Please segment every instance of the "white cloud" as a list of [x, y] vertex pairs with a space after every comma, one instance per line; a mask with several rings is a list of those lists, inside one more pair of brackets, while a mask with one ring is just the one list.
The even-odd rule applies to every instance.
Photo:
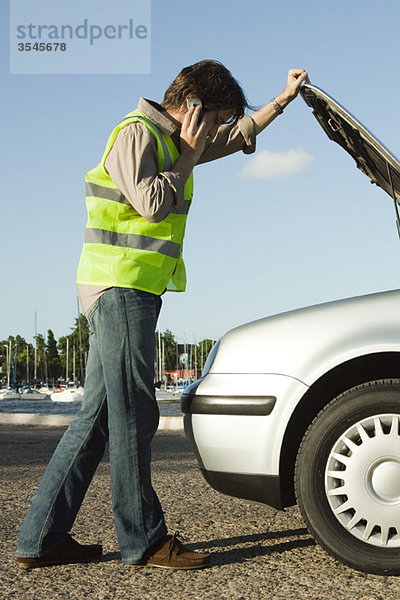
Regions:
[[270, 179], [280, 177], [287, 177], [295, 175], [306, 169], [313, 160], [312, 156], [300, 148], [301, 149], [292, 149], [281, 152], [274, 152], [266, 150], [257, 152], [247, 163], [240, 172], [239, 175], [241, 178], [254, 179]]

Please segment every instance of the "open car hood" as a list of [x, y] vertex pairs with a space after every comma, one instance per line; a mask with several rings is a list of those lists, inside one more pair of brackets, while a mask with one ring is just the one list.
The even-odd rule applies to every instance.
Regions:
[[368, 176], [372, 182], [379, 186], [395, 200], [399, 234], [400, 236], [400, 227], [397, 203], [400, 203], [400, 162], [376, 137], [336, 101], [325, 92], [314, 85], [306, 84], [300, 90], [301, 95], [306, 103], [313, 109], [313, 114], [330, 139], [342, 146], [354, 159], [358, 168]]

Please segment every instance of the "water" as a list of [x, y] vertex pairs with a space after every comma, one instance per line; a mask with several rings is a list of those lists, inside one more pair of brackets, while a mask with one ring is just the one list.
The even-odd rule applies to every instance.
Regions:
[[[47, 415], [52, 414], [72, 415], [78, 412], [82, 404], [80, 401], [66, 402], [55, 402], [46, 399], [42, 400], [0, 400], [0, 412], [17, 413], [43, 414]], [[182, 416], [180, 405], [180, 398], [172, 395], [164, 394], [158, 400], [158, 404], [161, 416]]]
[[54, 414], [59, 414], [68, 415], [75, 414], [81, 408], [81, 402], [54, 402], [50, 400], [0, 400], [0, 410], [5, 412], [14, 413]]

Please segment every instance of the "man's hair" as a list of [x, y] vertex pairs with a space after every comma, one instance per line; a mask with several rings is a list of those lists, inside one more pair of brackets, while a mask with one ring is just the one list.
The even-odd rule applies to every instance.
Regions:
[[161, 106], [165, 109], [178, 109], [185, 103], [186, 99], [193, 97], [199, 98], [202, 102], [204, 110], [220, 110], [233, 109], [231, 120], [236, 120], [244, 115], [245, 108], [250, 108], [240, 84], [233, 77], [230, 71], [218, 61], [210, 60], [204, 60], [184, 68], [173, 81], [166, 91]]

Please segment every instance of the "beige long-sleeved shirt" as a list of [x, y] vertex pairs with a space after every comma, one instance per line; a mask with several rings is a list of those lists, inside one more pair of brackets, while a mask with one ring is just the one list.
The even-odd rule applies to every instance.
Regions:
[[[158, 157], [156, 141], [153, 135], [143, 123], [138, 122], [124, 127], [119, 133], [105, 161], [105, 167], [113, 181], [138, 213], [150, 222], [158, 222], [166, 218], [172, 208], [177, 209], [184, 200], [184, 188], [185, 182], [180, 174], [169, 171], [158, 172]], [[207, 138], [204, 150], [197, 164], [205, 163], [242, 150], [246, 154], [254, 153], [256, 133], [254, 122], [250, 116], [246, 115], [235, 123], [221, 126], [213, 139]], [[160, 129], [170, 136], [179, 150], [180, 145], [179, 128], [162, 110], [161, 106], [153, 102], [140, 98], [137, 108]], [[78, 291], [83, 312], [87, 312], [92, 304], [108, 287], [78, 284]]]

